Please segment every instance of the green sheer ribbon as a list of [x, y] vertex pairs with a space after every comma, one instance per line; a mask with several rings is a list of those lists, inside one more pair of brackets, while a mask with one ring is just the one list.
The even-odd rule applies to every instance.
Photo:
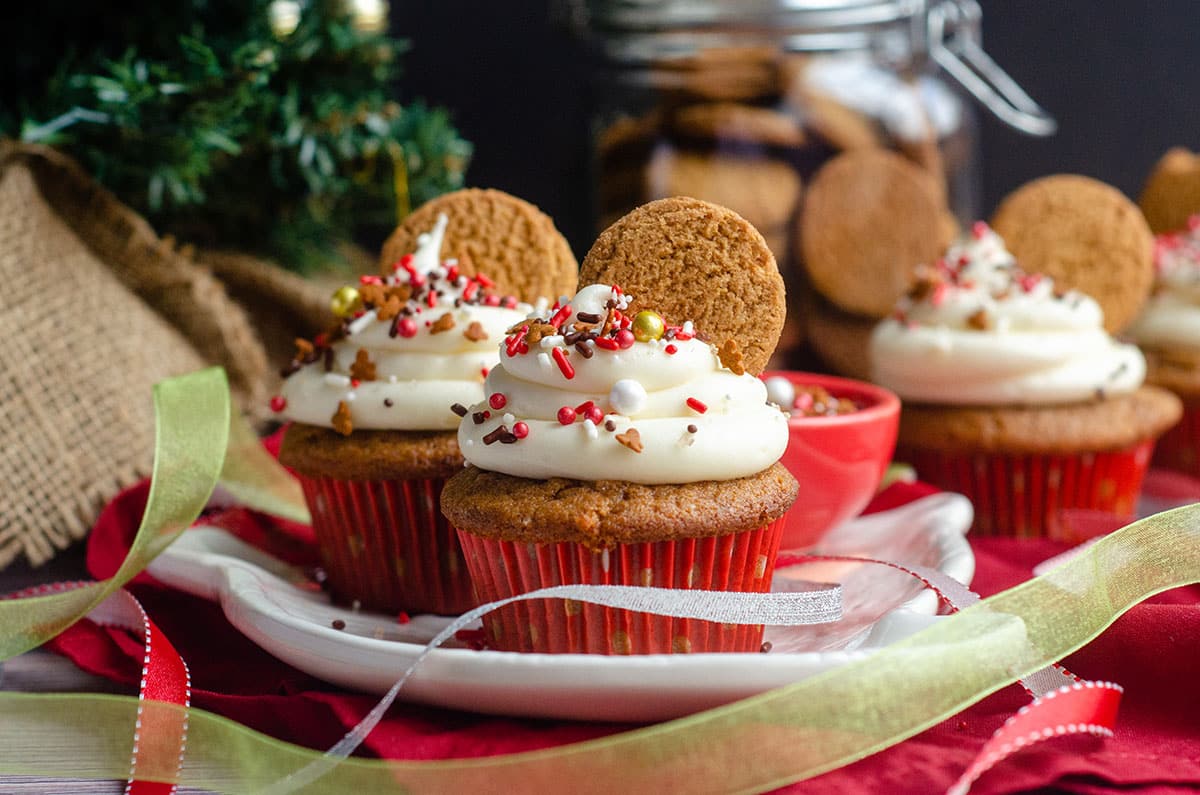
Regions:
[[[869, 755], [924, 730], [995, 691], [1085, 645], [1131, 606], [1162, 590], [1200, 581], [1200, 504], [1159, 514], [1112, 533], [1053, 571], [976, 604], [868, 657], [786, 687], [685, 718], [596, 740], [540, 751], [479, 759], [418, 762], [348, 759], [302, 790], [307, 793], [341, 793], [349, 791], [565, 791], [587, 793], [621, 791], [736, 792], [761, 790], [814, 776]], [[0, 693], [0, 773], [122, 779], [127, 775], [137, 699], [121, 696]], [[319, 752], [287, 744], [200, 709], [191, 709], [187, 753], [177, 776], [173, 760], [164, 760], [161, 769], [139, 767], [139, 777], [223, 792], [254, 792], [321, 757]], [[160, 550], [200, 499], [198, 480], [211, 486], [222, 455], [213, 442], [224, 435], [226, 405], [201, 389], [177, 390], [168, 383], [162, 389], [186, 405], [186, 411], [160, 393], [160, 456], [170, 456], [173, 442], [193, 454], [155, 470], [165, 482], [153, 494], [142, 529], [157, 541], [139, 549]], [[33, 625], [12, 611], [0, 613], [0, 633], [5, 650], [22, 646], [13, 636], [30, 637], [66, 623], [43, 610], [50, 623]], [[148, 703], [143, 709], [179, 711], [181, 707]], [[123, 568], [132, 571], [146, 559], [143, 551]]]

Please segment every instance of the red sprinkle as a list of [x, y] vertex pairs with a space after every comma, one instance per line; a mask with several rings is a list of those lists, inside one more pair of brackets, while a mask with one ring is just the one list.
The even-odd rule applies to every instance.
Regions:
[[598, 337], [593, 340], [593, 342], [596, 346], [602, 349], [612, 351], [618, 350], [619, 346], [616, 340], [606, 337]]
[[457, 264], [454, 264], [447, 267], [446, 278], [449, 282], [453, 283], [459, 276], [459, 269]]
[[473, 300], [480, 287], [479, 282], [472, 280], [466, 286], [463, 291], [462, 297], [464, 301], [469, 302]]
[[495, 286], [495, 282], [483, 273], [479, 273], [474, 277], [484, 288], [491, 288]]
[[1032, 291], [1040, 282], [1043, 277], [1039, 274], [1025, 274], [1020, 277], [1018, 281], [1023, 291], [1027, 293]]
[[287, 406], [287, 399], [281, 395], [276, 395], [271, 398], [269, 404], [271, 410], [278, 413], [284, 411]]
[[575, 422], [577, 416], [577, 412], [569, 406], [562, 406], [557, 413], [557, 419], [561, 425], [570, 425]]
[[935, 287], [930, 300], [934, 307], [940, 307], [946, 300], [949, 288], [945, 283], [939, 283]]
[[407, 268], [411, 267], [412, 263], [414, 259], [414, 255], [410, 253], [402, 256], [398, 263], [400, 267]]
[[588, 407], [584, 413], [585, 419], [590, 420], [594, 425], [599, 425], [603, 419], [603, 411], [597, 406], [593, 404]]
[[529, 330], [529, 325], [523, 325], [514, 335], [506, 339], [506, 353], [510, 358], [514, 356], [522, 345], [525, 337]]
[[686, 401], [686, 405], [698, 413], [703, 414], [707, 412], [708, 408], [703, 402], [693, 397], [689, 397]]
[[549, 324], [553, 326], [557, 331], [561, 327], [566, 320], [572, 313], [571, 306], [567, 304], [558, 309], [558, 311], [553, 315], [549, 321]]
[[314, 347], [319, 348], [323, 348], [328, 347], [328, 337], [326, 333], [322, 332], [315, 336], [313, 342]]
[[492, 394], [489, 398], [489, 404], [492, 409], [499, 410], [503, 409], [507, 404], [507, 397], [502, 393], [498, 392]]
[[982, 239], [986, 234], [988, 230], [988, 225], [983, 221], [976, 221], [972, 226], [972, 236], [977, 240]]
[[676, 332], [675, 339], [679, 341], [686, 341], [692, 339], [694, 335], [690, 333], [681, 330]]
[[632, 331], [626, 328], [622, 328], [617, 333], [614, 338], [617, 344], [620, 349], [627, 349], [631, 348], [635, 341], [635, 337]]
[[351, 388], [356, 389], [360, 386], [361, 382], [358, 378], [352, 378], [350, 381]]
[[436, 306], [437, 296], [436, 292], [432, 288], [426, 295], [426, 302], [428, 307], [432, 308]]
[[502, 299], [501, 305], [505, 308], [511, 309], [516, 307], [518, 303], [518, 299], [514, 296], [507, 296]]
[[414, 337], [418, 331], [417, 323], [411, 318], [403, 318], [397, 326], [398, 333], [403, 337], [408, 338]]
[[402, 625], [410, 623], [411, 619], [410, 615], [406, 612], [401, 611], [397, 617], [397, 622]]
[[668, 344], [664, 349], [667, 354], [671, 355], [675, 354], [678, 350], [676, 346], [672, 344]]
[[485, 367], [484, 367], [482, 368], [481, 369], [481, 373], [482, 377], [486, 379], [487, 376], [489, 372], [489, 368]]
[[591, 408], [595, 405], [594, 402], [589, 400], [575, 407], [575, 411], [580, 414], [584, 414]]
[[484, 301], [485, 305], [491, 307], [495, 307], [500, 305], [500, 297], [496, 295], [487, 295]]
[[567, 355], [564, 349], [560, 347], [554, 347], [552, 351], [552, 357], [558, 366], [564, 377], [569, 380], [574, 378], [575, 374], [575, 370], [568, 360]]
[[382, 284], [382, 280], [379, 276], [373, 275], [365, 274], [360, 276], [360, 284], [365, 285], [377, 285]]
[[529, 426], [524, 422], [516, 422], [511, 429], [512, 434], [518, 439], [522, 439], [527, 437], [529, 433]]

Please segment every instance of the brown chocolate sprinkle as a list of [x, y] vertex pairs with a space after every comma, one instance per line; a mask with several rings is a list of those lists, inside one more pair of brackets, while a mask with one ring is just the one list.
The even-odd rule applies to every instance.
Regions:
[[331, 623], [332, 628], [340, 631], [345, 629], [346, 625], [345, 621], [341, 619], [334, 619]]
[[693, 434], [698, 432], [698, 426], [694, 424], [689, 424], [686, 428], [688, 432]]
[[430, 330], [431, 334], [436, 334], [448, 331], [455, 327], [456, 323], [451, 312], [446, 312], [439, 317], [433, 324]]
[[490, 445], [499, 442], [503, 444], [512, 444], [519, 440], [506, 426], [501, 425], [482, 437], [482, 440], [485, 445]]
[[394, 402], [389, 398], [385, 398], [383, 401], [384, 406], [389, 408], [393, 406]]
[[476, 425], [481, 424], [487, 419], [487, 414], [483, 411], [473, 412], [472, 417], [473, 421]]
[[370, 361], [369, 352], [365, 349], [361, 348], [357, 351], [355, 360], [349, 369], [350, 377], [361, 381], [372, 381], [376, 380], [376, 365]]
[[579, 312], [577, 315], [578, 320], [584, 323], [593, 324], [598, 323], [603, 319], [601, 315], [594, 313]]
[[605, 430], [611, 432], [616, 430], [616, 423], [610, 419], [605, 421], [604, 426]]
[[634, 428], [629, 428], [625, 433], [618, 434], [614, 437], [620, 444], [636, 453], [642, 452], [644, 448], [640, 437], [640, 433]]
[[581, 341], [575, 344], [575, 349], [583, 358], [588, 359], [593, 358], [594, 352], [590, 346], [585, 341]]
[[323, 364], [325, 373], [332, 372], [334, 363], [334, 352], [332, 348], [326, 348], [324, 351], [324, 360]]
[[769, 641], [764, 641], [760, 648], [760, 653], [768, 653], [773, 649], [773, 644]]
[[470, 341], [477, 342], [487, 339], [487, 334], [479, 321], [472, 321], [463, 332], [463, 336]]
[[453, 403], [450, 408], [453, 413], [460, 417], [465, 417], [468, 412], [468, 409], [460, 403]]
[[743, 375], [745, 371], [743, 356], [735, 340], [730, 338], [719, 348], [718, 355], [722, 365], [729, 369], [736, 375]]
[[967, 322], [970, 327], [977, 330], [985, 331], [989, 329], [991, 325], [991, 320], [988, 312], [981, 307], [967, 318]]
[[344, 401], [339, 401], [337, 409], [331, 419], [331, 425], [336, 432], [344, 436], [349, 436], [353, 430], [353, 424], [347, 403]]

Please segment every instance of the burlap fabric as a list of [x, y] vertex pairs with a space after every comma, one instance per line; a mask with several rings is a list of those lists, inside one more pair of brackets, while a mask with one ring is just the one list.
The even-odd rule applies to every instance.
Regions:
[[[157, 236], [146, 221], [89, 178], [77, 164], [54, 150], [0, 142], [0, 349], [0, 569], [21, 555], [35, 566], [86, 533], [103, 504], [121, 488], [149, 474], [153, 447], [152, 385], [163, 378], [214, 363], [225, 367], [238, 402], [258, 414], [277, 378], [257, 330], [217, 277], [187, 250]], [[328, 310], [324, 290], [268, 264], [228, 254], [226, 273], [255, 273], [235, 288], [255, 305], [271, 338], [281, 340], [311, 331]]]

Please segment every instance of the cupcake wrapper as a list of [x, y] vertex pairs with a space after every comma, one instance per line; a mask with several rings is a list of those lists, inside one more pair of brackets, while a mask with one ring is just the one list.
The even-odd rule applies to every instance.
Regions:
[[1159, 439], [1155, 449], [1153, 460], [1155, 465], [1194, 476], [1200, 478], [1200, 403], [1185, 401], [1183, 414], [1180, 422], [1171, 428]]
[[354, 481], [299, 476], [307, 501], [329, 588], [337, 601], [349, 603], [357, 600], [367, 609], [386, 612], [432, 613], [458, 615], [476, 605], [462, 550], [456, 534], [439, 511], [439, 500], [445, 479]]
[[[754, 592], [769, 592], [783, 525], [781, 519], [764, 527], [723, 536], [621, 545], [598, 553], [576, 543], [532, 544], [487, 539], [460, 531], [460, 537], [480, 602], [489, 602], [545, 587], [569, 584], [607, 584]], [[550, 653], [630, 654], [760, 651], [763, 633], [763, 625], [736, 625], [662, 616], [560, 599], [539, 599], [511, 604], [482, 617], [488, 645], [499, 650]]]
[[979, 536], [1044, 537], [1071, 542], [1084, 540], [1084, 534], [1072, 527], [1063, 512], [1073, 509], [1100, 511], [1132, 520], [1137, 498], [1155, 445], [1152, 438], [1118, 451], [1089, 452], [1066, 455], [957, 454], [907, 448], [897, 449], [896, 459], [912, 464], [921, 479], [943, 489], [964, 494], [974, 503], [975, 517], [971, 532]]

